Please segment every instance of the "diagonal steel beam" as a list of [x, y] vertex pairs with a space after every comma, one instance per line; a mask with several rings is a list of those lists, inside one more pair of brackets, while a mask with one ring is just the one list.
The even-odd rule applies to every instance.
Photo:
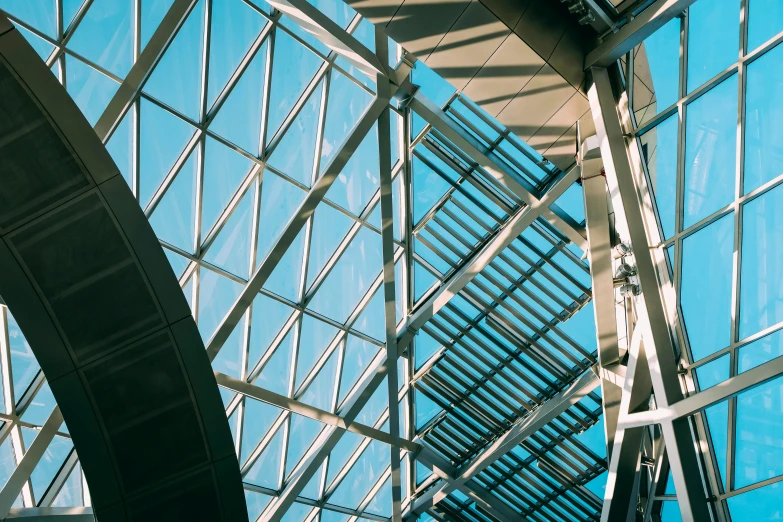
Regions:
[[603, 67], [609, 67], [624, 55], [642, 42], [670, 20], [681, 13], [697, 0], [657, 0], [616, 32], [611, 33], [606, 36], [601, 44], [587, 54], [585, 60], [584, 69], [587, 70], [594, 66]]
[[[655, 226], [654, 215], [641, 203], [638, 185], [644, 182], [634, 178], [621, 122], [607, 69], [595, 67], [591, 69], [593, 80], [588, 95], [610, 192], [618, 197], [618, 204], [614, 206], [617, 221], [625, 224], [632, 247], [642, 294], [636, 298], [635, 305], [639, 319], [637, 326], [642, 333], [650, 379], [658, 408], [667, 408], [683, 399], [678, 370], [677, 352], [672, 337], [672, 332], [665, 306], [657, 266], [664, 266], [661, 249], [650, 248], [647, 225]], [[661, 425], [670, 459], [672, 474], [678, 494], [678, 502], [683, 520], [687, 522], [709, 520], [709, 511], [704, 494], [698, 457], [695, 450], [688, 419], [682, 418]], [[602, 520], [611, 520], [609, 513], [620, 501], [608, 484]], [[639, 430], [617, 430], [612, 460], [620, 442]], [[622, 450], [624, 460], [638, 458], [639, 447], [634, 452], [629, 449]], [[631, 462], [626, 460], [623, 466], [629, 469]]]
[[418, 330], [435, 315], [479, 273], [485, 268], [500, 254], [558, 198], [579, 177], [580, 169], [575, 167], [566, 173], [539, 199], [531, 196], [531, 203], [520, 210], [508, 220], [482, 248], [477, 252], [413, 313], [398, 331], [397, 343], [400, 354], [406, 350]]
[[320, 11], [317, 7], [306, 0], [268, 0], [269, 4], [287, 15], [305, 30], [313, 35], [331, 49], [343, 56], [370, 78], [374, 78], [378, 75], [384, 78], [389, 78], [389, 71], [383, 64], [380, 58], [355, 38]]
[[93, 129], [104, 144], [120, 123], [129, 106], [133, 103], [143, 86], [182, 26], [198, 0], [174, 0], [171, 6], [139, 57], [114, 95]]
[[432, 488], [416, 500], [416, 504], [411, 511], [416, 514], [420, 514], [438, 503], [455, 490], [466, 484], [493, 463], [515, 448], [530, 436], [546, 425], [575, 404], [582, 398], [599, 386], [600, 381], [596, 374], [591, 370], [586, 371], [567, 388], [554, 396], [531, 414], [513, 426], [468, 465], [452, 480], [445, 480], [440, 486]]

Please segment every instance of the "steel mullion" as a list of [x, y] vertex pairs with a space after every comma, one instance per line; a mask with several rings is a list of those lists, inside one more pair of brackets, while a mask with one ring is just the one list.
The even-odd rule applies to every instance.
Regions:
[[58, 15], [59, 23], [56, 23], [58, 36], [57, 43], [51, 55], [45, 61], [47, 68], [51, 68], [54, 64], [62, 55], [68, 42], [89, 9], [92, 6], [93, 0], [87, 0], [80, 5], [71, 22], [67, 28], [63, 28], [62, 15]]

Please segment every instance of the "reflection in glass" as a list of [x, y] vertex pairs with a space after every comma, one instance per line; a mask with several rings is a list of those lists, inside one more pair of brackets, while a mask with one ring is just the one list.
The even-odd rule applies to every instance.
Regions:
[[755, 489], [739, 495], [730, 497], [727, 501], [733, 522], [755, 522], [763, 520], [770, 520], [779, 519], [781, 514], [781, 505], [783, 505], [783, 483], [779, 482], [757, 489]]
[[783, 188], [778, 187], [753, 200], [745, 205], [743, 211], [743, 231], [740, 309], [740, 339], [746, 337], [783, 321]]
[[685, 325], [692, 353], [693, 361], [697, 361], [728, 345], [730, 341], [731, 311], [731, 286], [733, 259], [733, 215], [729, 214], [683, 240], [682, 247], [682, 278], [680, 300]]
[[783, 355], [783, 330], [779, 330], [775, 332], [746, 345], [739, 349], [738, 370], [741, 373]]
[[750, 0], [748, 5], [749, 13], [748, 38], [748, 52], [751, 52], [768, 40], [783, 30], [783, 3], [778, 0]]
[[675, 232], [676, 199], [677, 181], [678, 127], [678, 118], [676, 114], [662, 122], [639, 138], [643, 157], [646, 163], [649, 177], [649, 182], [652, 187], [664, 239], [670, 238]]
[[679, 91], [680, 19], [675, 17], [649, 37], [640, 45], [636, 47], [633, 61], [634, 71], [633, 102], [633, 109], [637, 124], [641, 126], [661, 111], [675, 103], [679, 98]]
[[780, 435], [783, 431], [783, 379], [779, 378], [738, 395], [736, 416], [737, 420], [735, 474], [735, 488], [739, 488], [783, 474], [783, 439]]
[[740, 0], [700, 0], [692, 5], [689, 10], [688, 59], [688, 75], [687, 80], [688, 92], [691, 92], [737, 61], [739, 49], [739, 28]]
[[684, 230], [733, 201], [735, 186], [737, 118], [737, 77], [734, 75], [686, 107], [686, 130], [684, 216]]
[[780, 124], [783, 119], [783, 68], [783, 46], [779, 45], [747, 67], [747, 77], [745, 119], [745, 145], [744, 192], [748, 193], [783, 173], [783, 129]]

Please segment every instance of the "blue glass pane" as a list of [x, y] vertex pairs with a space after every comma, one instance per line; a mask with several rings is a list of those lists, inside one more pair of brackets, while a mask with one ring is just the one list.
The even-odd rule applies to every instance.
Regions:
[[701, 0], [690, 7], [689, 11], [688, 56], [688, 93], [692, 91], [738, 60], [739, 51], [740, 15], [740, 0]]
[[291, 472], [302, 457], [311, 447], [316, 438], [324, 427], [320, 422], [292, 413], [291, 418], [286, 463], [286, 476]]
[[[142, 0], [141, 5], [141, 41], [142, 49], [146, 46], [153, 34], [175, 0]], [[80, 0], [68, 0], [73, 3], [80, 2]]]
[[39, 56], [45, 61], [50, 56], [54, 49], [54, 46], [44, 40], [20, 25], [17, 25], [16, 28], [25, 38], [30, 44]]
[[310, 249], [307, 280], [308, 289], [316, 276], [320, 274], [326, 263], [334, 253], [340, 243], [344, 239], [350, 228], [354, 223], [350, 218], [326, 204], [320, 204], [314, 212], [313, 225], [310, 242]]
[[265, 79], [266, 60], [268, 50], [266, 42], [259, 50], [240, 78], [210, 125], [210, 130], [256, 156], [260, 155], [260, 138]]
[[[366, 425], [374, 426], [380, 419], [382, 415], [388, 408], [389, 404], [388, 383], [387, 378], [384, 378], [382, 383], [378, 387], [359, 413], [356, 418], [356, 422]], [[381, 429], [388, 433], [388, 422]]]
[[585, 221], [584, 198], [584, 192], [581, 184], [577, 183], [574, 183], [557, 199], [556, 204], [570, 216], [575, 221], [580, 224]]
[[329, 87], [329, 93], [320, 160], [320, 172], [323, 173], [328, 165], [336, 155], [345, 139], [363, 114], [372, 100], [369, 94], [344, 75], [333, 69], [331, 73], [331, 79]]
[[324, 462], [320, 467], [312, 476], [300, 493], [299, 496], [307, 499], [318, 500], [321, 495], [321, 482], [324, 468], [326, 464]]
[[357, 216], [361, 214], [368, 202], [379, 186], [379, 155], [377, 126], [373, 126], [349, 160], [331, 187], [328, 193], [328, 199]]
[[277, 301], [260, 294], [254, 299], [252, 311], [250, 345], [249, 349], [248, 372], [252, 371], [273, 340], [281, 330], [284, 323], [293, 313], [292, 309]]
[[203, 67], [201, 50], [204, 38], [204, 0], [199, 0], [163, 56], [161, 60], [144, 86], [144, 91], [158, 99], [193, 120], [199, 120], [201, 109], [200, 105], [201, 85], [201, 79]]
[[373, 441], [367, 448], [342, 481], [330, 498], [330, 503], [354, 509], [358, 507], [361, 501], [366, 497], [370, 490], [377, 482], [381, 475], [390, 464], [390, 454], [389, 447], [379, 441]]
[[260, 264], [266, 256], [285, 225], [289, 220], [304, 199], [306, 193], [302, 190], [273, 173], [266, 171], [263, 178], [261, 208], [258, 229], [258, 244], [256, 256], [256, 265]]
[[380, 275], [382, 266], [382, 258], [381, 239], [380, 235], [366, 228], [362, 227], [316, 293], [310, 304], [311, 309], [321, 314], [341, 322], [345, 321], [376, 278]]
[[575, 341], [589, 353], [594, 353], [597, 349], [597, 343], [595, 329], [595, 323], [592, 302], [586, 305], [570, 318], [559, 326], [560, 331], [568, 336]]
[[266, 133], [267, 142], [273, 137], [303, 91], [313, 78], [317, 69], [323, 63], [321, 59], [297, 42], [285, 32], [279, 29], [275, 33], [269, 113]]
[[738, 366], [738, 371], [741, 373], [783, 355], [783, 330], [779, 330], [775, 332], [746, 345], [739, 349]]
[[436, 415], [442, 411], [442, 408], [428, 397], [418, 390], [416, 388], [414, 395], [414, 402], [416, 410], [415, 427], [417, 430], [423, 426]]
[[346, 395], [353, 387], [378, 353], [381, 348], [362, 339], [352, 335], [348, 335], [347, 337], [338, 397], [338, 405], [341, 404]]
[[650, 185], [652, 186], [664, 239], [672, 237], [675, 232], [678, 152], [678, 118], [675, 114], [641, 136], [640, 141], [643, 158], [646, 162]]
[[606, 439], [604, 431], [604, 425], [602, 417], [597, 423], [577, 436], [576, 439], [598, 456], [602, 458], [606, 458]]
[[728, 402], [723, 402], [705, 409], [704, 411], [709, 429], [716, 461], [718, 466], [719, 473], [724, 485], [726, 484], [726, 472], [727, 468], [726, 464], [728, 441]]
[[417, 302], [438, 280], [431, 272], [426, 269], [418, 262], [414, 262], [414, 301]]
[[134, 61], [133, 34], [134, 0], [94, 0], [68, 43], [68, 47], [82, 56], [122, 78], [126, 76]]
[[680, 509], [678, 503], [674, 501], [666, 501], [662, 503], [661, 516], [661, 522], [680, 522], [682, 521]]
[[687, 228], [730, 203], [734, 198], [736, 171], [737, 105], [737, 76], [735, 75], [687, 106], [685, 177], [684, 212], [684, 228]]
[[96, 123], [120, 85], [75, 58], [66, 54], [67, 90], [92, 126]]
[[107, 149], [132, 191], [135, 190], [132, 183], [133, 167], [133, 153], [132, 155], [134, 140], [132, 130], [133, 117], [130, 110], [128, 111], [111, 137], [106, 145]]
[[[240, 462], [245, 463], [245, 462], [265, 436], [281, 412], [278, 408], [262, 402], [246, 398], [244, 405], [244, 416], [242, 428], [242, 441], [240, 455]], [[280, 434], [285, 430], [279, 429], [275, 437], [267, 447], [265, 451], [270, 449], [275, 443], [277, 439], [281, 439]], [[273, 453], [273, 450], [267, 453]], [[268, 474], [273, 476], [272, 472]]]
[[783, 474], [783, 440], [780, 435], [783, 430], [783, 379], [779, 378], [740, 394], [737, 400], [737, 429], [735, 472], [735, 488], [739, 488]]
[[681, 307], [693, 358], [696, 361], [730, 344], [731, 308], [731, 280], [733, 261], [733, 215], [729, 214], [714, 223], [686, 238], [682, 243], [682, 279], [680, 295]]
[[321, 101], [321, 91], [323, 87], [322, 81], [312, 94], [305, 105], [285, 133], [269, 159], [269, 165], [275, 168], [303, 185], [310, 186], [314, 175], [316, 144]]
[[299, 503], [295, 503], [282, 517], [281, 522], [304, 522], [308, 516], [314, 508], [309, 505]]
[[451, 186], [448, 182], [430, 168], [430, 167], [417, 157], [413, 158], [413, 221], [415, 225], [426, 215], [448, 190]]
[[230, 78], [249, 49], [251, 45], [266, 24], [266, 19], [251, 8], [242, 0], [223, 0], [213, 3], [211, 11], [211, 24], [209, 66], [208, 77], [208, 106], [211, 106]]
[[391, 480], [389, 477], [370, 502], [365, 508], [365, 512], [387, 517], [392, 517], [392, 491]]
[[357, 319], [353, 326], [354, 329], [380, 341], [385, 341], [385, 301], [383, 285], [375, 293]]
[[[273, 497], [253, 491], [245, 489], [245, 497], [249, 520], [257, 520], [263, 511], [270, 502]], [[268, 478], [268, 473], [264, 475]]]
[[749, 9], [748, 36], [748, 52], [751, 52], [783, 30], [783, 4], [776, 0], [750, 0], [748, 8]]
[[195, 239], [195, 222], [196, 182], [198, 174], [198, 167], [197, 154], [193, 152], [178, 173], [150, 217], [149, 220], [158, 238], [187, 252], [193, 252]]
[[302, 319], [301, 333], [299, 340], [299, 348], [297, 356], [297, 364], [295, 390], [299, 387], [303, 380], [308, 375], [327, 348], [337, 333], [337, 329], [329, 324], [314, 318], [308, 315], [304, 315]]
[[290, 396], [290, 376], [291, 366], [293, 362], [293, 351], [295, 344], [295, 339], [296, 327], [292, 327], [268, 359], [265, 364], [259, 376], [254, 383], [258, 386], [275, 393], [286, 396]]
[[249, 173], [254, 164], [250, 160], [211, 137], [207, 137], [205, 149], [203, 190], [202, 195], [201, 228], [204, 234], [211, 229], [234, 195], [242, 182]]
[[695, 369], [698, 379], [700, 391], [706, 390], [728, 379], [730, 372], [730, 357], [728, 354]]
[[243, 287], [232, 280], [220, 275], [213, 271], [202, 267], [200, 271], [198, 309], [198, 326], [203, 339], [208, 340], [211, 336], [237, 298]]
[[338, 351], [334, 350], [327, 361], [314, 379], [308, 386], [306, 390], [299, 400], [304, 403], [322, 410], [329, 411], [334, 411], [335, 407], [334, 404], [336, 381], [336, 373], [338, 361]]
[[245, 343], [245, 317], [242, 317], [225, 342], [219, 352], [217, 356], [212, 362], [212, 366], [213, 370], [223, 373], [237, 379], [241, 378], [241, 367], [246, 344]]
[[634, 83], [633, 108], [638, 127], [642, 125], [654, 117], [659, 112], [674, 104], [679, 98], [679, 89], [680, 19], [675, 17], [646, 39], [643, 44], [638, 47], [634, 55]]
[[419, 60], [415, 64], [414, 68], [411, 72], [411, 82], [420, 87], [422, 93], [439, 107], [443, 107], [456, 90], [453, 86]]
[[730, 497], [727, 501], [733, 522], [752, 522], [781, 519], [781, 505], [783, 505], [783, 483], [777, 481], [776, 483], [738, 495]]
[[783, 188], [778, 187], [746, 204], [743, 210], [743, 232], [740, 311], [740, 339], [746, 337], [783, 321]]
[[42, 498], [57, 473], [60, 469], [68, 455], [73, 449], [73, 444], [70, 439], [56, 435], [47, 448], [43, 456], [36, 466], [31, 475], [30, 479], [33, 491], [36, 498]]
[[331, 484], [332, 480], [342, 469], [346, 463], [356, 450], [361, 442], [364, 438], [351, 432], [345, 432], [338, 443], [330, 453], [327, 471], [327, 485]]
[[6, 316], [8, 333], [10, 345], [11, 365], [13, 378], [14, 394], [17, 399], [21, 397], [27, 389], [40, 369], [37, 360], [34, 355], [22, 332], [11, 313], [6, 310]]
[[[745, 130], [745, 151], [744, 192], [748, 193], [783, 174], [783, 132], [779, 123], [783, 113], [783, 104], [780, 100], [783, 93], [783, 46], [779, 46], [749, 65], [747, 71]], [[783, 4], [780, 5], [781, 12], [783, 15]]]
[[244, 279], [249, 279], [252, 225], [255, 206], [255, 187], [251, 186], [234, 209], [231, 215], [222, 228], [207, 252], [204, 259], [208, 262], [226, 270]]
[[52, 507], [75, 507], [84, 505], [84, 497], [81, 466], [77, 463], [67, 478], [65, 483], [52, 504]]
[[608, 476], [608, 472], [604, 472], [586, 484], [585, 487], [596, 495], [601, 499], [603, 499], [605, 495], [606, 484]]
[[291, 301], [297, 302], [301, 300], [302, 286], [302, 279], [303, 261], [305, 254], [305, 240], [306, 230], [302, 229], [288, 248], [283, 256], [264, 285], [264, 289], [272, 292]]
[[139, 200], [142, 208], [146, 207], [155, 192], [179, 156], [194, 133], [195, 129], [180, 119], [165, 111], [152, 103], [142, 99], [140, 109], [140, 145], [139, 180], [140, 188]]
[[56, 0], [0, 0], [0, 8], [36, 29], [55, 39], [56, 37]]
[[42, 427], [54, 409], [56, 402], [48, 383], [45, 382], [38, 391], [33, 399], [30, 403], [22, 416], [22, 420]]

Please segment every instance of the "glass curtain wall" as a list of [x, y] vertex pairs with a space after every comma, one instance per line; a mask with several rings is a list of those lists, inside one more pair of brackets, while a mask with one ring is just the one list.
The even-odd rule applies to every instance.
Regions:
[[[634, 131], [655, 204], [661, 248], [665, 251], [676, 296], [677, 330], [687, 369], [692, 370], [697, 391], [704, 390], [783, 354], [783, 142], [780, 120], [783, 113], [783, 3], [766, 0], [698, 0], [681, 16], [672, 19], [622, 60]], [[705, 410], [709, 465], [716, 471], [717, 507], [722, 518], [741, 522], [780, 518], [783, 490], [783, 378], [778, 378]], [[678, 520], [675, 492], [667, 483], [660, 514], [663, 520]]]

